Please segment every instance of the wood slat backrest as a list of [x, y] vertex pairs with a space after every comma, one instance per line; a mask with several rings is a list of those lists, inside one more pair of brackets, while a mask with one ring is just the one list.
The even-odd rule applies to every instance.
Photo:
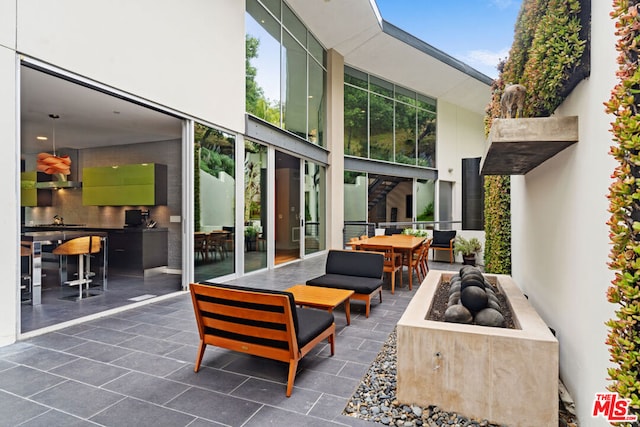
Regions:
[[250, 289], [235, 289], [213, 284], [191, 284], [191, 292], [200, 338], [206, 343], [238, 351], [284, 361], [288, 361], [298, 353], [292, 298], [288, 293], [274, 291], [261, 291]]
[[77, 255], [100, 252], [101, 248], [101, 240], [99, 236], [84, 236], [68, 240], [57, 247], [52, 252], [53, 254], [60, 255]]

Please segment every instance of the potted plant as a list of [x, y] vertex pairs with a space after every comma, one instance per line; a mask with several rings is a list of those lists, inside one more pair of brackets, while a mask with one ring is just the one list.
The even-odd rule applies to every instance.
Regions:
[[457, 236], [454, 245], [454, 253], [461, 253], [463, 258], [463, 264], [476, 266], [476, 255], [482, 250], [482, 246], [478, 238], [472, 237], [474, 238], [466, 239], [460, 236]]
[[256, 245], [258, 230], [253, 226], [245, 226], [245, 230], [244, 230], [246, 250], [249, 251], [255, 251], [256, 249]]

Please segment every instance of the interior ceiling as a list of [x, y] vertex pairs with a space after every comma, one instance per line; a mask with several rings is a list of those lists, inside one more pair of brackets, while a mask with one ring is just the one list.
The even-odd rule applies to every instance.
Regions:
[[[181, 138], [182, 128], [180, 119], [134, 103], [28, 67], [21, 68], [21, 153], [51, 152], [53, 147], [53, 131], [55, 125], [55, 141], [56, 149], [65, 148], [84, 149], [88, 148], [168, 140]], [[46, 136], [48, 141], [37, 141], [36, 136]], [[50, 114], [59, 115], [58, 119], [49, 118]]]

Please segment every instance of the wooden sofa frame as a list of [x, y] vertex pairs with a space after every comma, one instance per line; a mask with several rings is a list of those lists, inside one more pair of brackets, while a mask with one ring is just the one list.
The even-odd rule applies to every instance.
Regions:
[[292, 294], [287, 292], [214, 284], [201, 284], [191, 283], [190, 288], [200, 339], [194, 370], [198, 372], [207, 345], [213, 345], [231, 350], [289, 363], [286, 396], [291, 396], [299, 360], [307, 354], [320, 342], [327, 339], [330, 345], [331, 356], [334, 356], [335, 328], [333, 314], [320, 310], [308, 308], [303, 309], [297, 308]]

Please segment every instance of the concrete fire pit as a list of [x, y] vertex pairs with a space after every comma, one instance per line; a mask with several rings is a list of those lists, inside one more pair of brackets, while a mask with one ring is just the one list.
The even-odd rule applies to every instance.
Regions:
[[426, 320], [437, 287], [451, 278], [452, 272], [431, 270], [417, 291], [397, 325], [397, 398], [402, 403], [424, 406], [437, 405], [443, 410], [457, 412], [471, 418], [486, 419], [494, 423], [518, 426], [558, 426], [558, 342], [545, 324], [510, 277], [502, 275], [485, 275], [488, 281], [496, 286], [507, 298], [516, 329], [497, 328]]

